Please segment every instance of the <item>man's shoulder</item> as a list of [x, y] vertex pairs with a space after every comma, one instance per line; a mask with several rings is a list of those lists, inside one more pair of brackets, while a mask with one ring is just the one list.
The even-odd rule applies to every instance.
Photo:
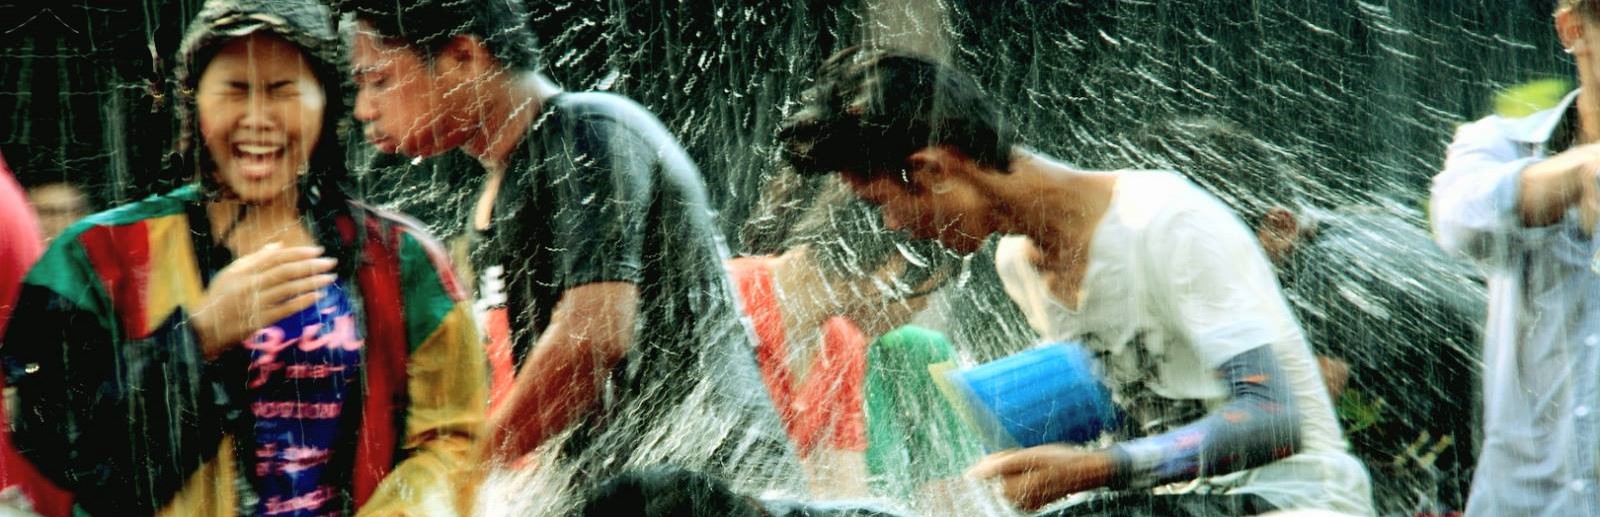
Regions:
[[1141, 200], [1147, 204], [1158, 205], [1176, 201], [1189, 204], [1206, 195], [1204, 190], [1178, 171], [1159, 169], [1131, 169], [1119, 171], [1119, 182], [1125, 182], [1117, 186], [1119, 190], [1129, 189], [1133, 195], [1123, 197]]
[[1192, 271], [1229, 263], [1233, 270], [1254, 270], [1270, 277], [1271, 269], [1256, 237], [1236, 214], [1219, 200], [1178, 173], [1169, 171], [1138, 171], [1129, 173], [1133, 182], [1118, 186], [1118, 195], [1111, 208], [1122, 224], [1114, 226], [1124, 229], [1128, 243], [1126, 249], [1154, 272], [1179, 268]]
[[1118, 192], [1110, 208], [1128, 226], [1137, 231], [1164, 231], [1173, 224], [1182, 224], [1186, 227], [1198, 227], [1209, 228], [1218, 225], [1243, 224], [1225, 204], [1178, 172], [1165, 170], [1120, 170]]
[[661, 121], [641, 105], [623, 96], [604, 92], [576, 92], [559, 94], [547, 100], [544, 116], [529, 128], [529, 135], [543, 135], [545, 147], [558, 146], [575, 146], [580, 149], [597, 147], [612, 149], [633, 148], [642, 152], [648, 150], [652, 154], [681, 154], [681, 145]]
[[636, 130], [652, 129], [662, 126], [657, 117], [635, 101], [623, 96], [606, 92], [589, 92], [562, 93], [548, 100], [547, 110], [566, 123], [579, 124], [598, 121], [609, 122]]
[[686, 197], [680, 204], [691, 206], [705, 205], [703, 180], [696, 165], [682, 144], [655, 115], [628, 98], [604, 92], [561, 93], [549, 101], [549, 118], [539, 124], [555, 126], [543, 133], [546, 139], [540, 145], [545, 148], [564, 147], [578, 154], [610, 153], [613, 157], [626, 156], [624, 160], [612, 160], [611, 173], [631, 174], [637, 177], [651, 176], [649, 180], [665, 187], [661, 192]]

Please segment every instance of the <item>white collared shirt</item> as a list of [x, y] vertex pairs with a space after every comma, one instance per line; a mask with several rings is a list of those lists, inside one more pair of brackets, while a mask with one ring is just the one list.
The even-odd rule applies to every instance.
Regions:
[[1468, 516], [1563, 516], [1600, 514], [1596, 458], [1600, 448], [1600, 385], [1600, 275], [1595, 272], [1596, 240], [1581, 230], [1575, 206], [1555, 225], [1533, 228], [1523, 226], [1517, 208], [1521, 171], [1551, 154], [1551, 138], [1568, 114], [1578, 92], [1571, 93], [1558, 107], [1517, 120], [1491, 116], [1461, 127], [1449, 147], [1443, 171], [1432, 180], [1431, 217], [1436, 240], [1448, 252], [1469, 256], [1486, 268], [1489, 292], [1488, 319], [1484, 334], [1484, 437], [1468, 504]]

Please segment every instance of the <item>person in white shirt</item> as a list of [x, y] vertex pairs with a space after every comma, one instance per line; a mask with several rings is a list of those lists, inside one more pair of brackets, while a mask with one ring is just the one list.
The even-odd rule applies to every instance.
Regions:
[[1484, 426], [1482, 444], [1467, 507], [1467, 516], [1600, 515], [1600, 423], [1594, 413], [1600, 405], [1600, 272], [1594, 226], [1600, 207], [1600, 144], [1600, 0], [1562, 0], [1554, 20], [1559, 38], [1577, 63], [1580, 87], [1554, 108], [1518, 120], [1492, 116], [1460, 127], [1448, 149], [1443, 169], [1433, 180], [1430, 208], [1436, 240], [1444, 250], [1476, 259], [1488, 275], [1489, 305], [1483, 345]]
[[[838, 173], [860, 197], [880, 207], [887, 225], [965, 253], [977, 250], [990, 235], [1008, 235], [996, 259], [1008, 292], [1044, 339], [1081, 341], [1098, 355], [1113, 393], [1134, 424], [1113, 445], [1099, 449], [1055, 444], [996, 453], [972, 468], [971, 476], [998, 479], [1007, 497], [1025, 510], [1037, 509], [1076, 493], [1109, 487], [1117, 492], [1065, 510], [1071, 514], [1198, 515], [1258, 513], [1278, 509], [1321, 509], [1354, 514], [1372, 513], [1368, 474], [1346, 449], [1315, 362], [1281, 294], [1266, 256], [1236, 216], [1218, 201], [1174, 173], [1156, 171], [1109, 173], [1079, 170], [1021, 145], [1003, 112], [965, 73], [932, 59], [895, 50], [851, 48], [828, 59], [799, 111], [786, 121], [779, 135], [785, 159], [799, 171], [815, 174]], [[1187, 481], [1183, 487], [1163, 487], [1160, 497], [1145, 489]]]
[[1479, 268], [1440, 251], [1427, 229], [1423, 213], [1400, 203], [1380, 199], [1354, 203], [1348, 192], [1337, 192], [1293, 167], [1292, 150], [1272, 144], [1224, 118], [1207, 116], [1167, 118], [1139, 129], [1123, 157], [1137, 167], [1178, 171], [1232, 209], [1254, 232], [1275, 268], [1281, 288], [1318, 360], [1354, 456], [1365, 463], [1373, 480], [1373, 496], [1379, 515], [1442, 514], [1465, 508], [1477, 448], [1480, 342], [1487, 295]]

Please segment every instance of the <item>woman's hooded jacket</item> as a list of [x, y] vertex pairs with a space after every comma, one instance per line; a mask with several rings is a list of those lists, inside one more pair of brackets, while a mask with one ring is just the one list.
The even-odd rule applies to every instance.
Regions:
[[230, 39], [264, 31], [301, 47], [327, 94], [324, 130], [300, 185], [301, 211], [320, 242], [340, 262], [363, 340], [359, 385], [339, 412], [341, 438], [327, 465], [343, 514], [408, 512], [418, 515], [453, 515], [458, 509], [456, 482], [468, 477], [467, 456], [484, 413], [487, 368], [470, 310], [441, 248], [417, 224], [349, 200], [343, 187], [347, 169], [338, 125], [344, 119], [340, 47], [333, 16], [315, 0], [208, 1], [182, 41], [177, 75], [180, 133], [173, 165], [189, 169], [195, 184], [91, 216], [58, 237], [27, 277], [0, 353], [13, 393], [15, 444], [46, 476], [76, 494], [80, 512], [96, 515], [253, 515], [259, 502], [250, 481], [255, 444], [247, 374], [252, 352], [241, 345], [207, 361], [188, 323], [213, 275], [234, 259], [226, 247], [216, 244], [204, 208], [206, 201], [229, 195], [211, 176], [214, 167], [200, 138], [194, 100], [195, 82], [218, 49]]

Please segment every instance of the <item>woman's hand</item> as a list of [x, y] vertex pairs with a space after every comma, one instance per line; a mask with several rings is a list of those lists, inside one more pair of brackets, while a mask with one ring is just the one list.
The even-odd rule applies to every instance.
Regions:
[[968, 471], [967, 476], [977, 479], [996, 478], [1000, 481], [1004, 496], [1020, 509], [1034, 511], [1071, 494], [1108, 485], [1113, 477], [1114, 463], [1109, 453], [1069, 446], [1052, 444], [1017, 450], [1003, 451], [986, 457]]
[[319, 247], [283, 247], [277, 243], [272, 243], [255, 252], [238, 259], [220, 271], [202, 296], [197, 309], [188, 320], [200, 340], [207, 359], [214, 359], [262, 328], [307, 308], [321, 298], [320, 289], [333, 283], [338, 277], [330, 272], [337, 263], [335, 259], [322, 257], [323, 249]]

